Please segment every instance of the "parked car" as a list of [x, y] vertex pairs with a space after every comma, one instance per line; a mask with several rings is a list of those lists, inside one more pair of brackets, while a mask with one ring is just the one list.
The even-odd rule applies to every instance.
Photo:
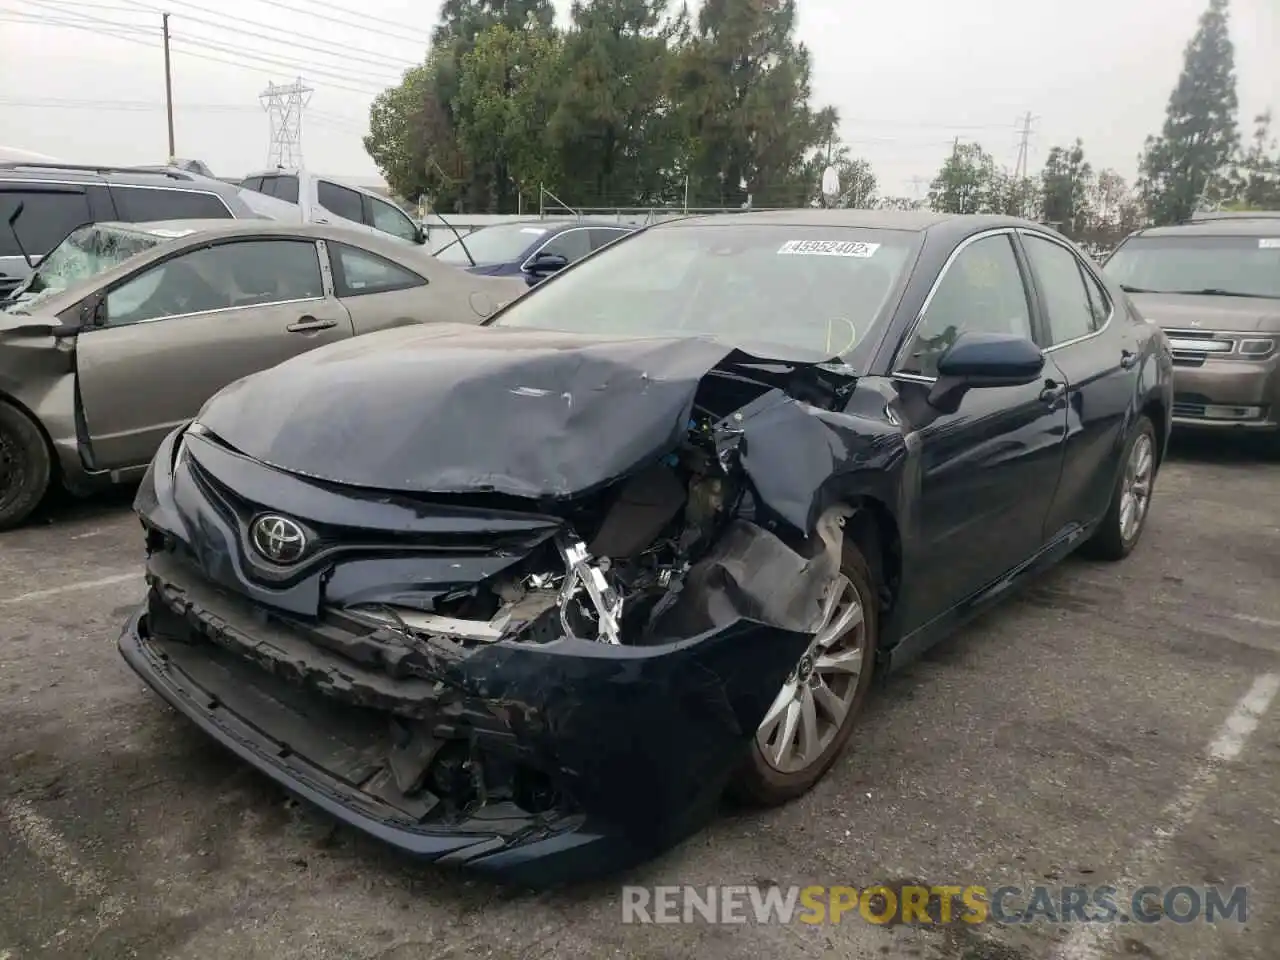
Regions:
[[332, 227], [275, 224], [264, 221], [212, 220], [138, 224], [106, 223], [80, 227], [49, 253], [0, 316], [0, 529], [20, 524], [55, 481], [78, 493], [140, 476], [166, 433], [193, 416], [208, 398], [227, 383], [316, 347], [388, 327], [440, 320], [476, 322], [528, 288], [515, 281], [474, 277], [439, 263], [424, 252], [393, 240]]
[[421, 857], [490, 870], [518, 883], [540, 884], [619, 866], [660, 849], [707, 820], [726, 787], [754, 803], [782, 803], [803, 794], [832, 766], [853, 733], [875, 669], [900, 667], [1015, 585], [1082, 546], [1114, 561], [1139, 543], [1168, 435], [1173, 372], [1161, 332], [1128, 310], [1124, 294], [1062, 236], [1021, 219], [917, 213], [809, 210], [676, 220], [642, 230], [566, 269], [481, 324], [393, 330], [315, 351], [225, 389], [163, 443], [135, 500], [146, 534], [148, 598], [121, 633], [122, 656], [165, 700], [246, 761], [340, 819]]
[[1139, 311], [1164, 329], [1172, 345], [1175, 369], [1174, 426], [1179, 429], [1243, 433], [1264, 437], [1280, 451], [1280, 213], [1255, 212], [1249, 215], [1206, 215], [1190, 224], [1142, 230], [1128, 237], [1106, 262], [1105, 271], [1126, 290]]
[[[176, 168], [158, 167], [104, 167], [21, 160], [0, 163], [0, 301], [22, 282], [30, 272], [25, 257], [37, 262], [77, 226], [96, 221], [147, 222], [170, 219], [254, 218], [264, 216], [245, 201], [239, 187]], [[11, 228], [9, 222], [21, 204], [21, 213]]]
[[412, 217], [389, 199], [372, 191], [329, 177], [315, 175], [303, 169], [277, 169], [250, 174], [239, 183], [243, 188], [294, 206], [300, 222], [339, 225], [362, 231], [389, 235], [420, 246], [426, 242], [426, 232]]
[[435, 253], [437, 258], [481, 275], [523, 277], [530, 286], [600, 248], [631, 233], [636, 226], [607, 221], [578, 220], [562, 221], [540, 220], [488, 226], [448, 243]]

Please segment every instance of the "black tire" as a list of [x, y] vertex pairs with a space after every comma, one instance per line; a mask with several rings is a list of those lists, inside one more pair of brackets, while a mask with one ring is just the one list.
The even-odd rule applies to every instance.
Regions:
[[821, 779], [840, 756], [852, 734], [870, 689], [875, 667], [875, 656], [878, 644], [878, 597], [868, 563], [857, 547], [846, 541], [841, 571], [856, 590], [863, 612], [864, 629], [857, 643], [862, 652], [862, 668], [856, 680], [852, 697], [841, 725], [830, 742], [808, 766], [796, 772], [782, 772], [774, 768], [765, 757], [757, 740], [753, 734], [747, 757], [729, 785], [729, 794], [736, 801], [754, 806], [778, 806], [805, 794]]
[[[1108, 510], [1096, 532], [1082, 547], [1081, 554], [1091, 558], [1108, 561], [1119, 561], [1130, 554], [1140, 539], [1150, 513], [1150, 501], [1154, 491], [1154, 482], [1158, 465], [1158, 442], [1153, 424], [1149, 418], [1143, 415], [1138, 418], [1124, 448], [1122, 463], [1116, 481]], [[1134, 449], [1144, 436], [1149, 441], [1153, 459], [1150, 486], [1147, 501], [1136, 529], [1127, 538], [1122, 530], [1121, 517], [1124, 488], [1128, 471], [1128, 465]]]
[[14, 528], [24, 522], [46, 495], [52, 478], [52, 460], [49, 448], [38, 426], [26, 414], [9, 404], [0, 401], [0, 531]]

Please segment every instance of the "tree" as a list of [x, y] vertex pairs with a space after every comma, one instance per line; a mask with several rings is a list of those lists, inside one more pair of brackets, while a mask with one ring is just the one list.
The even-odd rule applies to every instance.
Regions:
[[796, 16], [795, 0], [704, 0], [695, 28], [676, 65], [673, 100], [679, 107], [691, 201], [696, 205], [738, 207], [750, 197], [756, 206], [798, 206], [811, 194], [815, 148], [826, 140], [835, 111], [815, 112], [811, 106], [809, 51], [794, 39]]
[[1255, 130], [1248, 149], [1239, 159], [1234, 175], [1235, 187], [1232, 208], [1244, 210], [1280, 209], [1280, 149], [1271, 131], [1272, 116], [1269, 110], [1255, 118]]
[[806, 175], [812, 185], [811, 195], [806, 199], [806, 205], [817, 206], [824, 203], [821, 191], [822, 172], [829, 166], [834, 168], [839, 180], [841, 195], [834, 205], [841, 208], [868, 209], [875, 208], [878, 182], [870, 163], [864, 159], [852, 156], [848, 147], [844, 145], [836, 146], [832, 139], [825, 149], [817, 153], [809, 170]]
[[1041, 210], [1043, 220], [1074, 239], [1078, 239], [1087, 227], [1089, 194], [1093, 176], [1090, 164], [1085, 160], [1082, 142], [1078, 138], [1071, 147], [1054, 147], [1050, 149], [1041, 176]]
[[1211, 0], [1195, 34], [1185, 49], [1183, 71], [1168, 102], [1166, 119], [1160, 137], [1148, 137], [1141, 161], [1140, 189], [1149, 213], [1157, 224], [1176, 223], [1187, 219], [1202, 203], [1212, 205], [1222, 200], [1228, 189], [1226, 174], [1239, 144], [1236, 117], [1238, 108], [1233, 49], [1228, 30], [1227, 0]]
[[957, 143], [931, 185], [928, 196], [928, 206], [934, 211], [952, 213], [995, 213], [1000, 204], [997, 173], [993, 158], [977, 143]]
[[1036, 218], [1040, 203], [1040, 192], [1037, 183], [1030, 177], [1021, 177], [1004, 170], [997, 170], [992, 174], [989, 204], [990, 212], [1002, 213], [1011, 216]]
[[583, 0], [572, 7], [572, 28], [566, 40], [559, 99], [549, 125], [564, 176], [556, 195], [571, 205], [645, 206], [672, 200], [684, 190], [676, 169], [682, 150], [669, 95], [669, 63], [675, 39], [688, 24], [683, 12], [672, 18], [667, 12], [668, 0]]
[[1123, 177], [1113, 170], [1105, 169], [1098, 173], [1089, 186], [1084, 227], [1077, 239], [1086, 244], [1102, 249], [1110, 249], [1126, 236], [1144, 226], [1146, 222], [1145, 212], [1140, 202]]
[[473, 170], [485, 178], [492, 192], [489, 207], [499, 212], [514, 212], [522, 185], [540, 183], [552, 174], [546, 132], [552, 109], [552, 94], [561, 46], [558, 37], [531, 15], [523, 30], [514, 30], [500, 23], [489, 27], [477, 35], [471, 50], [462, 57], [459, 87], [454, 106], [458, 143], [472, 160]]
[[365, 148], [396, 195], [410, 199], [429, 196], [438, 207], [452, 209], [458, 200], [458, 188], [454, 177], [459, 171], [461, 161], [448, 111], [436, 95], [436, 62], [429, 58], [424, 64], [406, 71], [401, 83], [384, 91], [375, 98], [370, 109], [370, 132], [362, 139]]

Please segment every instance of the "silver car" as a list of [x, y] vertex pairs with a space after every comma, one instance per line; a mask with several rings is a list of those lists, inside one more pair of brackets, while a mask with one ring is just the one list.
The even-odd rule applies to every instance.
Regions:
[[223, 220], [96, 224], [77, 229], [53, 250], [0, 312], [0, 530], [21, 523], [56, 481], [76, 493], [140, 477], [166, 433], [195, 415], [207, 399], [228, 383], [322, 345], [382, 329], [430, 321], [478, 322], [528, 289], [521, 280], [471, 276], [395, 239], [328, 226]]

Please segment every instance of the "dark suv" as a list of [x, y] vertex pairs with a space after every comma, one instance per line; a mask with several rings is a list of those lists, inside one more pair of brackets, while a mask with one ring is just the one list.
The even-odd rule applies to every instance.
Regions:
[[[97, 167], [56, 163], [0, 162], [0, 300], [30, 273], [24, 254], [36, 261], [51, 250], [73, 229], [90, 221], [143, 222], [183, 219], [262, 218], [242, 197], [238, 186], [174, 167]], [[11, 229], [9, 221], [21, 203], [23, 209]]]

